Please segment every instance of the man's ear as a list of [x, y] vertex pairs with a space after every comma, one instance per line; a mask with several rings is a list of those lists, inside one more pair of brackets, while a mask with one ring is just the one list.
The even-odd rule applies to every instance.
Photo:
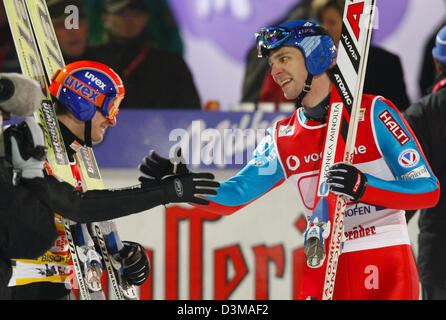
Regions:
[[437, 73], [441, 73], [440, 64], [440, 62], [434, 57], [433, 56], [434, 65], [435, 63], [435, 68]]

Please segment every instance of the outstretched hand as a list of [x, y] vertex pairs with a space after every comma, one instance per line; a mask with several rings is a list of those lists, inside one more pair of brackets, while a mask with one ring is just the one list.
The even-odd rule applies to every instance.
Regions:
[[164, 177], [177, 174], [180, 175], [190, 173], [181, 154], [181, 148], [175, 149], [175, 158], [169, 159], [163, 157], [159, 155], [153, 150], [149, 151], [149, 156], [145, 157], [141, 163], [138, 168], [141, 173], [141, 175], [138, 179], [144, 186], [159, 185], [161, 181]]
[[187, 174], [170, 176], [162, 179], [161, 184], [166, 196], [166, 203], [170, 203], [187, 202], [202, 205], [208, 205], [209, 201], [201, 197], [207, 195], [215, 196], [217, 193], [216, 188], [219, 188], [220, 184], [216, 181], [214, 181], [215, 176], [211, 173], [189, 173]]

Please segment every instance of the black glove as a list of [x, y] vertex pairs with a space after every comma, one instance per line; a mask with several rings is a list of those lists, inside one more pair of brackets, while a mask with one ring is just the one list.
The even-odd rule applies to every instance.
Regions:
[[146, 253], [144, 248], [139, 244], [134, 242], [126, 241], [122, 241], [124, 247], [119, 251], [119, 255], [118, 260], [121, 262], [123, 270], [123, 279], [131, 285], [141, 286], [148, 278], [150, 273], [150, 267], [151, 269], [150, 261]]
[[138, 168], [142, 174], [138, 179], [144, 186], [157, 185], [159, 184], [163, 177], [170, 175], [178, 174], [180, 175], [184, 174], [189, 173], [189, 171], [185, 164], [185, 160], [181, 157], [181, 148], [175, 149], [175, 158], [171, 159], [164, 158], [159, 155], [153, 150], [149, 151], [149, 156], [144, 158], [142, 162]]
[[210, 201], [197, 196], [204, 195], [216, 195], [218, 191], [214, 190], [220, 186], [219, 182], [212, 180], [216, 177], [211, 173], [189, 173], [189, 174], [170, 176], [161, 180], [161, 186], [165, 193], [165, 203], [169, 203], [188, 202], [203, 205], [208, 205]]
[[330, 189], [333, 193], [338, 194], [344, 195], [348, 197], [353, 201], [358, 202], [363, 195], [366, 189], [367, 183], [367, 178], [362, 172], [352, 165], [345, 163], [337, 163], [329, 168], [326, 181]]

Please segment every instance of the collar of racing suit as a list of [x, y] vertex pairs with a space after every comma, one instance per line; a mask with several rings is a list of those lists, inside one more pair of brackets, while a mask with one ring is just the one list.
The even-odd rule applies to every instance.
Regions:
[[322, 100], [319, 104], [312, 108], [305, 106], [302, 103], [301, 105], [303, 108], [303, 112], [306, 117], [310, 120], [316, 122], [326, 123], [326, 120], [328, 113], [330, 98], [330, 93], [327, 97]]
[[78, 151], [80, 147], [85, 145], [85, 142], [80, 139], [73, 134], [60, 120], [59, 124], [66, 151], [70, 162], [73, 162], [74, 158], [74, 154]]

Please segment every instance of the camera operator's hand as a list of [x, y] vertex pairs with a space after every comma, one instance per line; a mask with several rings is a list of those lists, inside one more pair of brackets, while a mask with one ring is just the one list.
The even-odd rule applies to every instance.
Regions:
[[219, 188], [220, 184], [216, 181], [214, 181], [215, 176], [211, 173], [188, 173], [190, 174], [176, 175], [167, 177], [161, 180], [161, 186], [164, 191], [166, 197], [165, 202], [170, 203], [186, 202], [204, 205], [208, 205], [209, 201], [198, 196], [203, 195], [217, 195], [215, 188]]
[[28, 117], [23, 122], [18, 125], [12, 125], [5, 130], [5, 140], [7, 152], [10, 154], [12, 164], [15, 170], [20, 169], [22, 178], [30, 179], [38, 177], [43, 178], [43, 172], [47, 148], [45, 146], [43, 130], [33, 117]]

